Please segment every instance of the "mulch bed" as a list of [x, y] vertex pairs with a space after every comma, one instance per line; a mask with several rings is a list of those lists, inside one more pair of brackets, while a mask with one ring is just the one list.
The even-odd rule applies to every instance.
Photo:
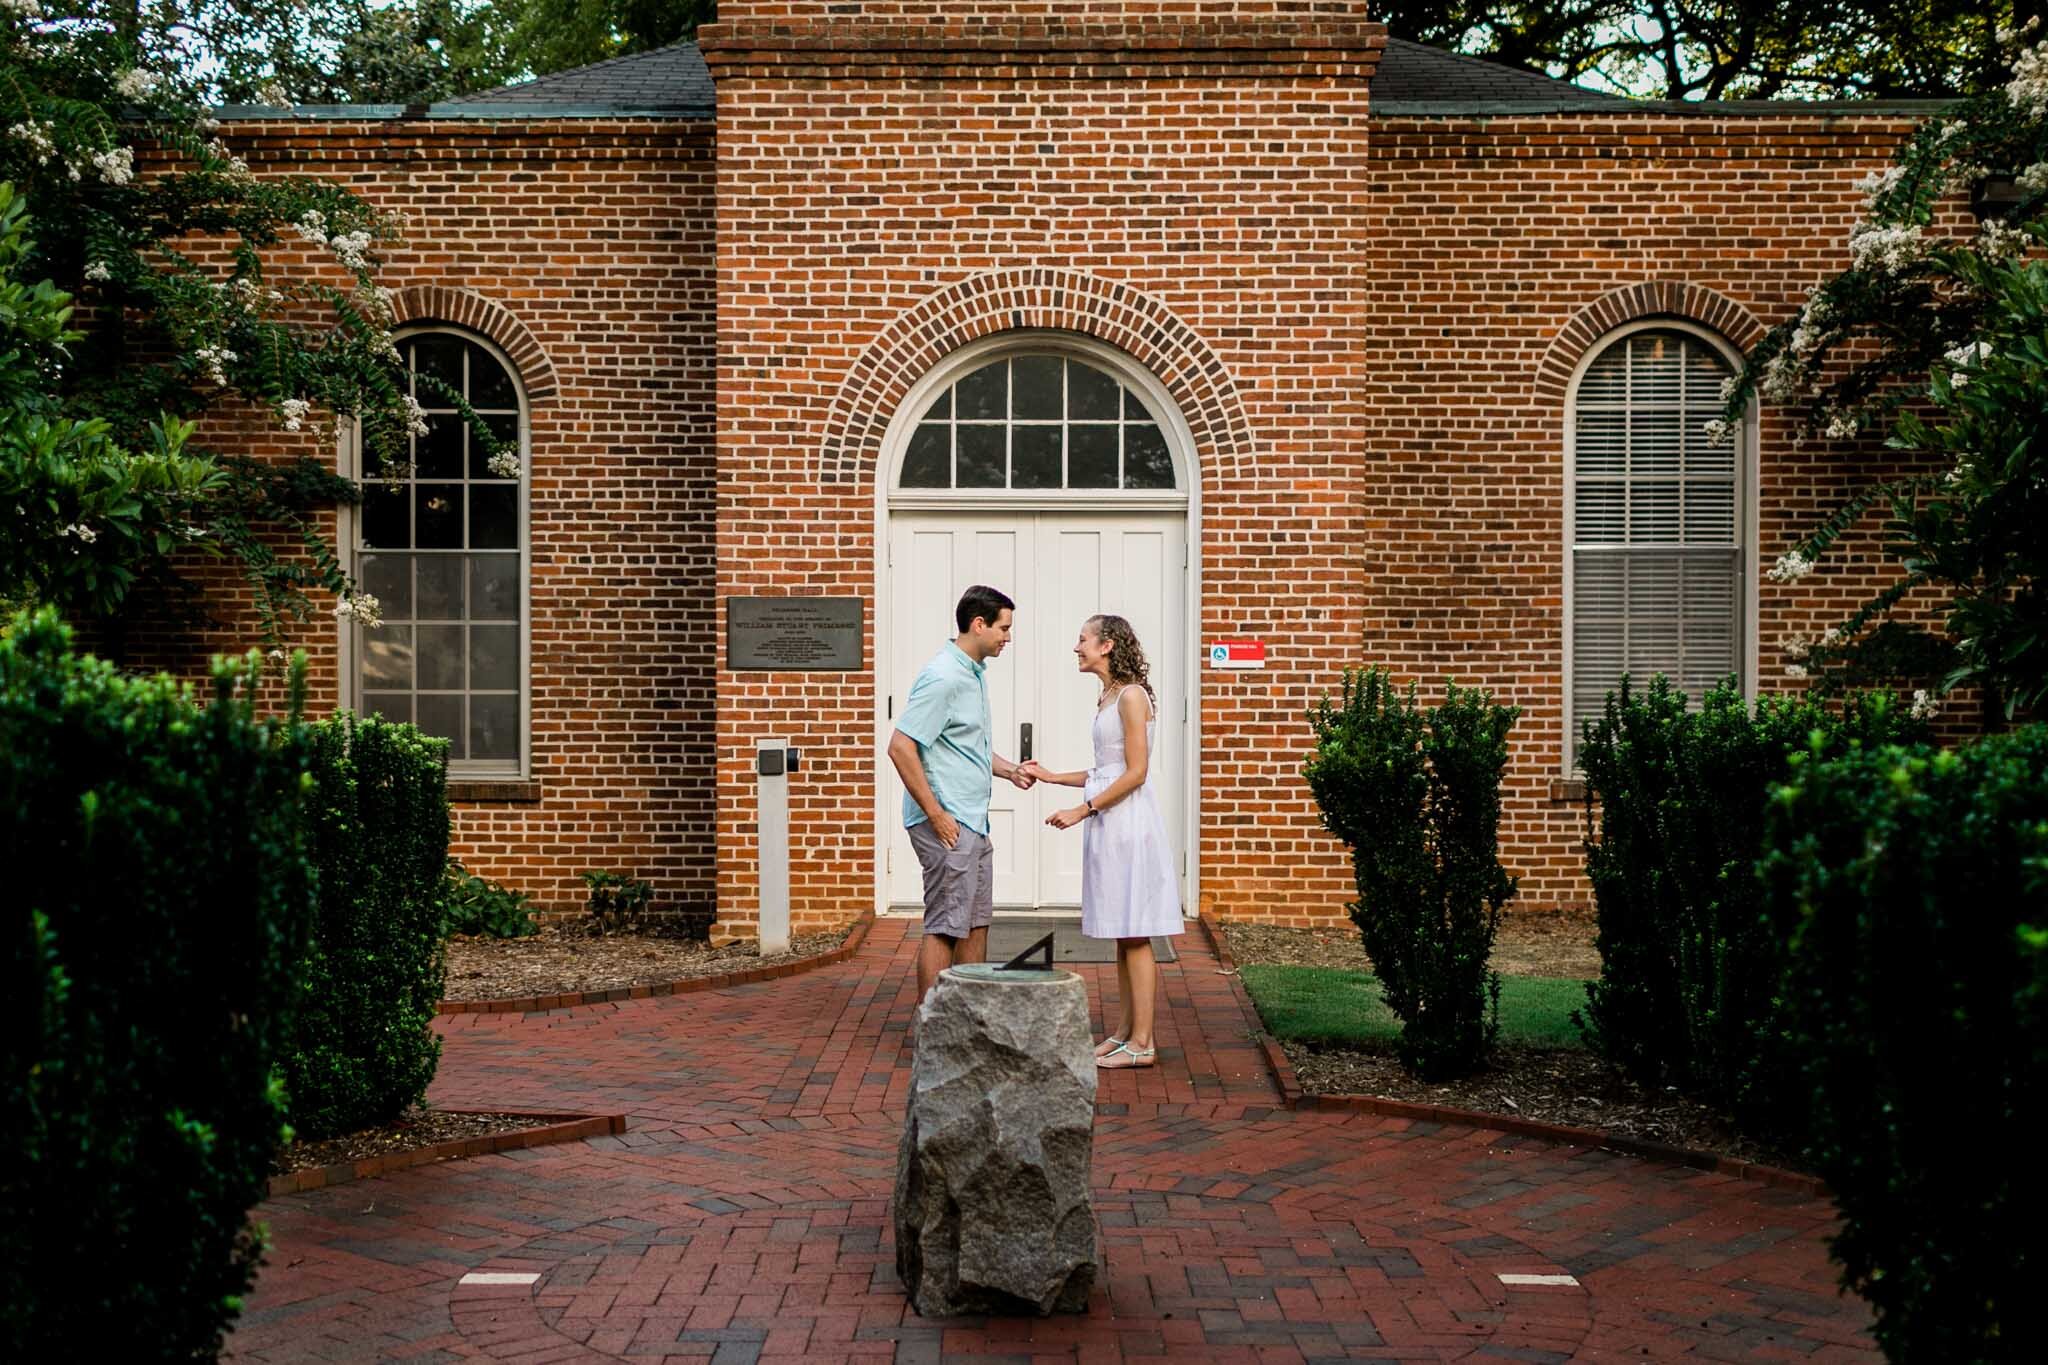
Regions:
[[[1320, 1095], [1362, 1095], [1448, 1107], [1585, 1129], [1794, 1170], [1804, 1169], [1796, 1158], [1740, 1133], [1725, 1117], [1674, 1092], [1643, 1087], [1611, 1070], [1590, 1050], [1500, 1046], [1488, 1070], [1455, 1081], [1423, 1082], [1411, 1075], [1389, 1050], [1326, 1049], [1286, 1041], [1282, 1046], [1304, 1091]], [[1594, 978], [1599, 966], [1591, 914], [1505, 915], [1496, 942], [1492, 965], [1504, 975]], [[1355, 929], [1301, 930], [1225, 923], [1226, 946], [1235, 962], [1372, 970]]]
[[422, 1108], [393, 1122], [315, 1142], [295, 1142], [280, 1152], [273, 1165], [273, 1174], [290, 1174], [307, 1168], [328, 1166], [408, 1152], [437, 1144], [549, 1125], [563, 1121], [558, 1117], [538, 1117], [528, 1114], [452, 1113]]
[[704, 942], [652, 933], [597, 935], [574, 923], [544, 926], [538, 935], [523, 938], [453, 937], [448, 940], [444, 999], [455, 1002], [534, 998], [654, 985], [775, 966], [830, 952], [843, 944], [850, 930], [792, 936], [790, 953], [762, 956], [751, 940], [714, 947]]

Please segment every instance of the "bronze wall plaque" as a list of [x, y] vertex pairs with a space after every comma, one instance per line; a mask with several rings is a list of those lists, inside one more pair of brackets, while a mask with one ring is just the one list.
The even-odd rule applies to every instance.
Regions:
[[856, 597], [736, 597], [727, 598], [727, 669], [734, 671], [858, 670], [863, 667], [863, 599]]

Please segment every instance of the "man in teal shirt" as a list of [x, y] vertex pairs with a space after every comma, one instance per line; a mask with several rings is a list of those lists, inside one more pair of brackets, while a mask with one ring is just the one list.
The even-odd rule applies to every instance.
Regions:
[[920, 1003], [946, 966], [985, 961], [987, 931], [992, 919], [994, 867], [988, 817], [992, 779], [998, 775], [1027, 791], [1035, 781], [1018, 765], [994, 754], [985, 667], [1010, 641], [1015, 603], [997, 589], [977, 585], [966, 590], [956, 607], [957, 637], [917, 675], [886, 749], [905, 786], [904, 822], [923, 871], [924, 929], [917, 964]]

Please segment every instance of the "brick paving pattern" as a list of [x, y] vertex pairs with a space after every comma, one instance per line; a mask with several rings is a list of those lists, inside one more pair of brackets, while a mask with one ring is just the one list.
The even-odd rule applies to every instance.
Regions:
[[[855, 960], [783, 981], [533, 1015], [447, 1015], [435, 1104], [628, 1113], [622, 1135], [474, 1159], [272, 1200], [258, 1213], [274, 1234], [270, 1259], [228, 1348], [234, 1361], [664, 1360], [1073, 1361], [1566, 1360], [1876, 1361], [1861, 1302], [1838, 1295], [1823, 1243], [1834, 1222], [1826, 1203], [1739, 1179], [1453, 1125], [1281, 1109], [1245, 1016], [1198, 930], [1164, 972], [1159, 1068], [1103, 1075], [1094, 1173], [1106, 1271], [1085, 1317], [923, 1320], [908, 1309], [895, 1276], [887, 1206], [908, 1069], [912, 941], [901, 922], [882, 921]], [[535, 1277], [531, 1283], [460, 1285], [472, 1271]], [[1114, 968], [1082, 967], [1096, 1010]], [[1579, 1284], [1507, 1285], [1501, 1275], [1575, 1276]]]

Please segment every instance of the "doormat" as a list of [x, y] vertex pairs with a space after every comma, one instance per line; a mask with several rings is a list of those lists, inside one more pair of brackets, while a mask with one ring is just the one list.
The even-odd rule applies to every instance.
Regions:
[[[999, 913], [990, 930], [987, 955], [991, 963], [1002, 963], [1017, 955], [1048, 933], [1054, 934], [1053, 959], [1055, 963], [1097, 964], [1116, 962], [1116, 940], [1090, 938], [1080, 933], [1080, 919], [1052, 919], [1006, 920]], [[1152, 939], [1155, 956], [1161, 962], [1177, 960], [1171, 938], [1160, 936]]]

